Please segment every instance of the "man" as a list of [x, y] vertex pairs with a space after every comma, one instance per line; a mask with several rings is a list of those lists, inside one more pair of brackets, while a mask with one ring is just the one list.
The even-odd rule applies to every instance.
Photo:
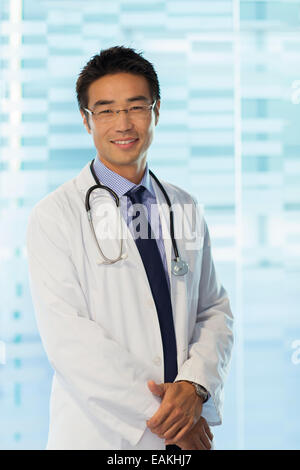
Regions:
[[[226, 292], [217, 280], [211, 253], [209, 234], [203, 217], [189, 193], [164, 182], [162, 188], [148, 168], [147, 155], [159, 117], [160, 91], [157, 76], [152, 64], [130, 48], [112, 47], [93, 57], [82, 70], [77, 81], [77, 98], [84, 126], [93, 139], [97, 154], [92, 164], [88, 163], [77, 177], [65, 183], [39, 202], [32, 211], [28, 227], [27, 244], [31, 289], [39, 328], [44, 346], [54, 371], [51, 401], [48, 449], [166, 449], [179, 449], [211, 449], [213, 436], [208, 425], [220, 424], [224, 382], [228, 369], [232, 345], [232, 316]], [[174, 211], [175, 235], [179, 233], [185, 219], [185, 230], [173, 242], [169, 209], [164, 190]], [[103, 219], [109, 224], [110, 236], [104, 236]], [[196, 220], [194, 225], [186, 214], [192, 207]], [[120, 217], [114, 225], [114, 214], [118, 209]], [[89, 191], [99, 180], [102, 186]], [[112, 236], [116, 224], [118, 235]], [[180, 208], [184, 217], [177, 217]]]

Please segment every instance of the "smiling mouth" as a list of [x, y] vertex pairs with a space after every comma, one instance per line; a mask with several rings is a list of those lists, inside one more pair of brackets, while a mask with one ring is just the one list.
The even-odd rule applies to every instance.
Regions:
[[114, 144], [121, 148], [127, 149], [125, 148], [130, 148], [139, 140], [137, 137], [136, 139], [118, 140], [110, 141]]

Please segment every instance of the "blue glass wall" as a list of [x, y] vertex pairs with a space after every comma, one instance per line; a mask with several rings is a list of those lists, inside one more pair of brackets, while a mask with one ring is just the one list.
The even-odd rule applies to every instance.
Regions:
[[219, 275], [230, 296], [236, 321], [235, 330], [236, 338], [230, 375], [227, 382], [223, 426], [213, 429], [218, 449], [299, 449], [300, 333], [299, 313], [300, 249], [300, 1], [186, 0], [88, 0], [0, 0], [0, 299], [0, 449], [41, 449], [45, 447], [48, 425], [48, 406], [52, 372], [39, 339], [28, 283], [25, 237], [28, 214], [37, 201], [78, 172], [94, 155], [92, 142], [82, 125], [76, 102], [75, 84], [78, 73], [89, 58], [103, 48], [123, 44], [144, 52], [145, 57], [154, 63], [160, 79], [162, 96], [160, 121], [149, 155], [150, 167], [161, 177], [193, 193], [204, 206], [213, 244], [213, 253]]

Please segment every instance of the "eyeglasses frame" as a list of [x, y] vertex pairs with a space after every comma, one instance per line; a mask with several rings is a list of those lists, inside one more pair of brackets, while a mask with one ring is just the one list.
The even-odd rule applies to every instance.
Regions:
[[[130, 108], [124, 108], [126, 109], [112, 110], [114, 114], [113, 115], [113, 119], [122, 111], [126, 112], [128, 114]], [[155, 107], [157, 100], [154, 100], [151, 104], [147, 106], [143, 106], [143, 107], [147, 107], [149, 111], [151, 108], [151, 111]], [[84, 112], [85, 111], [92, 116], [95, 116], [96, 114], [96, 113], [88, 108], [83, 108]]]

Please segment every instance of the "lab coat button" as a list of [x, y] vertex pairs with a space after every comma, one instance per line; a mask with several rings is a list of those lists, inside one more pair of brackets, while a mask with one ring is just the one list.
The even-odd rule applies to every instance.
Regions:
[[158, 356], [154, 358], [153, 363], [158, 366], [160, 366], [162, 361], [161, 362], [161, 358]]

